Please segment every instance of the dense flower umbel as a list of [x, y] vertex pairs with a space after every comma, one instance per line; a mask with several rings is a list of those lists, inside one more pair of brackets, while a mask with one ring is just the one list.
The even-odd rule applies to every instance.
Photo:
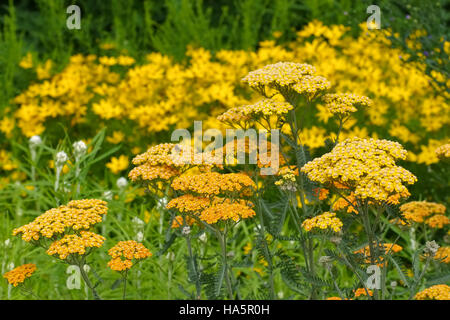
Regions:
[[430, 287], [416, 294], [415, 297], [416, 300], [450, 300], [450, 286], [449, 286], [445, 284], [439, 284]]
[[301, 168], [302, 172], [306, 173], [311, 180], [319, 182], [324, 185], [330, 185], [337, 182], [345, 186], [354, 192], [355, 197], [362, 199], [372, 199], [378, 201], [388, 201], [389, 197], [396, 194], [402, 197], [406, 197], [410, 195], [403, 183], [412, 184], [417, 181], [417, 178], [407, 170], [394, 164], [396, 159], [404, 159], [406, 156], [406, 152], [401, 145], [395, 142], [383, 140], [354, 138], [350, 138], [334, 146], [333, 150], [319, 158], [314, 159]]
[[270, 64], [260, 69], [248, 73], [242, 80], [242, 81], [247, 83], [250, 87], [257, 88], [263, 86], [267, 86], [282, 87], [300, 82], [303, 77], [307, 75], [314, 75], [316, 70], [313, 66], [306, 64], [302, 64], [291, 62], [279, 62], [274, 64]]
[[323, 99], [326, 104], [327, 109], [333, 114], [346, 115], [351, 112], [357, 112], [357, 106], [372, 106], [372, 101], [368, 97], [355, 95], [350, 93], [340, 93], [338, 94], [325, 94]]
[[440, 146], [435, 150], [436, 154], [439, 159], [445, 159], [450, 158], [450, 144], [447, 144]]
[[400, 206], [400, 210], [403, 216], [406, 220], [419, 223], [423, 223], [426, 218], [434, 214], [444, 215], [446, 208], [444, 205], [436, 203], [424, 201], [411, 201]]
[[363, 296], [367, 296], [367, 292], [368, 292], [370, 296], [373, 296], [373, 291], [369, 289], [368, 289], [366, 293], [366, 288], [358, 288], [358, 289], [354, 291], [354, 296], [357, 297]]
[[433, 228], [437, 228], [441, 229], [442, 228], [446, 225], [450, 224], [450, 220], [447, 216], [439, 214], [438, 214], [428, 218], [425, 222], [426, 224]]
[[[256, 213], [252, 208], [253, 204], [251, 202], [240, 199], [233, 201], [230, 200], [232, 199], [215, 197], [211, 198], [195, 196], [190, 194], [186, 194], [172, 200], [165, 206], [169, 209], [176, 208], [179, 212], [197, 216], [201, 220], [209, 224], [217, 223], [220, 220], [228, 220], [230, 219], [236, 222], [243, 218], [253, 217]], [[185, 216], [187, 224], [191, 226], [194, 220], [191, 216]], [[177, 217], [176, 222], [178, 226], [183, 225], [183, 219]]]
[[202, 220], [209, 224], [213, 224], [218, 222], [220, 220], [226, 221], [227, 220], [232, 220], [236, 222], [242, 219], [249, 218], [255, 216], [255, 211], [251, 207], [252, 204], [243, 200], [232, 202], [227, 199], [222, 200], [224, 201], [217, 201], [211, 206], [202, 211], [199, 216], [201, 220]]
[[238, 194], [243, 196], [247, 196], [251, 195], [256, 186], [252, 179], [247, 175], [240, 173], [221, 174], [216, 172], [209, 172], [193, 175], [186, 174], [176, 178], [172, 183], [172, 188], [179, 191], [190, 192], [201, 195], [209, 196], [213, 195], [215, 196], [223, 194]]
[[108, 266], [113, 270], [118, 271], [122, 271], [129, 270], [133, 265], [133, 260], [141, 260], [146, 258], [152, 256], [152, 254], [144, 245], [133, 240], [126, 241], [119, 241], [115, 246], [108, 250], [108, 254], [113, 258], [108, 262]]
[[106, 202], [98, 199], [84, 199], [82, 200], [75, 200], [71, 201], [66, 205], [51, 209], [47, 211], [28, 224], [20, 227], [13, 230], [13, 235], [21, 234], [23, 240], [29, 242], [33, 240], [38, 241], [40, 237], [51, 238], [56, 235], [62, 234], [69, 228], [76, 230], [87, 230], [93, 225], [102, 221], [102, 215], [107, 214], [107, 209]]
[[315, 230], [319, 229], [320, 230], [330, 229], [335, 232], [341, 231], [343, 224], [341, 220], [337, 218], [335, 213], [331, 212], [326, 212], [324, 213], [309, 219], [306, 219], [302, 224], [303, 228], [307, 231]]
[[8, 272], [7, 272], [2, 276], [7, 280], [9, 284], [13, 285], [15, 287], [22, 283], [28, 278], [32, 276], [36, 269], [36, 265], [31, 263], [29, 264], [25, 264], [18, 267]]
[[269, 98], [265, 98], [255, 103], [250, 105], [244, 105], [240, 107], [233, 108], [227, 111], [221, 115], [216, 118], [220, 121], [227, 122], [234, 122], [245, 121], [251, 119], [257, 119], [261, 117], [268, 117], [274, 115], [281, 116], [287, 114], [293, 107], [290, 103], [282, 101], [277, 101]]
[[197, 213], [202, 210], [210, 206], [211, 201], [208, 197], [195, 196], [191, 194], [186, 194], [179, 197], [173, 199], [167, 204], [166, 208], [170, 209], [175, 208], [182, 213]]
[[102, 236], [88, 231], [81, 231], [80, 235], [72, 234], [65, 235], [63, 238], [52, 243], [47, 251], [47, 254], [52, 255], [58, 255], [60, 259], [64, 260], [71, 254], [85, 255], [88, 248], [96, 248], [101, 247], [103, 243], [106, 239]]
[[164, 180], [169, 180], [174, 177], [181, 173], [176, 169], [167, 165], [155, 166], [146, 163], [134, 168], [130, 172], [128, 176], [130, 180], [135, 182], [138, 181], [143, 181]]
[[314, 98], [317, 95], [325, 91], [331, 87], [331, 83], [325, 78], [320, 76], [313, 76], [307, 75], [302, 77], [299, 82], [295, 83], [292, 87], [297, 93], [305, 95], [310, 99]]
[[440, 247], [437, 251], [434, 257], [435, 260], [438, 260], [443, 263], [450, 263], [450, 247], [448, 246], [444, 247]]

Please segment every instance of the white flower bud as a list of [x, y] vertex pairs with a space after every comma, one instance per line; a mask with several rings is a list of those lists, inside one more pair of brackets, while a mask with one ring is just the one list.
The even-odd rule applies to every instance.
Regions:
[[145, 222], [139, 218], [138, 217], [134, 217], [132, 220], [133, 224], [135, 224], [136, 227], [139, 228], [144, 226], [145, 224]]
[[81, 158], [86, 152], [87, 148], [86, 144], [82, 141], [81, 140], [79, 141], [74, 143], [73, 145], [74, 151], [74, 155], [76, 159], [77, 160]]
[[184, 226], [186, 227], [183, 227], [182, 232], [183, 235], [187, 235], [190, 234], [191, 230], [192, 229], [188, 226]]
[[166, 258], [170, 261], [174, 261], [175, 259], [175, 255], [174, 253], [170, 251], [170, 252], [167, 253]]
[[207, 241], [207, 237], [206, 233], [203, 233], [203, 234], [199, 236], [199, 240], [203, 242], [204, 243], [208, 242]]
[[425, 245], [424, 252], [432, 257], [434, 257], [438, 250], [440, 246], [433, 240], [434, 241], [427, 241]]
[[106, 190], [108, 191], [104, 191], [102, 197], [103, 195], [103, 198], [109, 201], [112, 200], [113, 196], [113, 194], [111, 190]]
[[36, 135], [34, 136], [32, 136], [29, 140], [29, 144], [30, 148], [35, 148], [40, 145], [42, 144], [42, 140], [40, 136]]
[[391, 285], [392, 288], [395, 288], [397, 286], [397, 282], [396, 281], [392, 281], [390, 285]]
[[68, 156], [67, 155], [64, 151], [61, 151], [56, 154], [56, 167], [62, 167], [67, 160], [68, 160]]
[[143, 232], [139, 231], [136, 235], [136, 241], [138, 242], [142, 242], [144, 238], [144, 236]]
[[121, 189], [125, 188], [128, 184], [128, 182], [126, 178], [122, 177], [121, 177], [117, 180], [116, 184], [119, 189]]
[[9, 247], [11, 243], [10, 239], [6, 239], [4, 242], [4, 245], [7, 249]]
[[279, 299], [283, 299], [284, 297], [284, 293], [281, 291], [277, 293], [277, 295]]

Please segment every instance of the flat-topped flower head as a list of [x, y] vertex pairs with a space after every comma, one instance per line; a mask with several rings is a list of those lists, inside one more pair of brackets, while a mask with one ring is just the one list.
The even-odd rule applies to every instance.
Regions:
[[352, 112], [356, 112], [358, 106], [363, 106], [368, 107], [372, 105], [372, 100], [365, 96], [360, 96], [355, 94], [347, 93], [339, 93], [337, 94], [325, 94], [323, 97], [324, 102], [326, 103], [326, 107], [331, 113], [336, 114], [343, 116], [348, 114]]
[[93, 225], [102, 221], [102, 215], [107, 214], [107, 204], [105, 201], [96, 199], [84, 199], [82, 200], [75, 200], [71, 201], [66, 205], [51, 209], [47, 211], [28, 224], [20, 227], [13, 230], [13, 235], [21, 234], [23, 240], [29, 242], [33, 240], [36, 241], [40, 239], [40, 237], [51, 238], [54, 236], [62, 234], [70, 228], [71, 229], [76, 231], [81, 230], [89, 230]]
[[179, 170], [173, 167], [165, 165], [155, 166], [146, 163], [134, 168], [130, 172], [128, 176], [132, 182], [143, 181], [150, 181], [163, 180], [167, 181], [180, 174]]
[[440, 247], [437, 251], [434, 257], [434, 259], [439, 261], [443, 263], [449, 264], [450, 262], [450, 247], [448, 246], [444, 247]]
[[405, 197], [409, 196], [409, 192], [403, 184], [412, 184], [418, 180], [411, 172], [395, 164], [396, 159], [406, 159], [406, 150], [398, 143], [386, 140], [350, 138], [334, 146], [332, 151], [324, 155], [309, 162], [301, 168], [302, 172], [306, 173], [311, 180], [322, 184], [331, 186], [337, 183], [354, 192], [355, 197], [361, 199], [369, 199], [377, 201], [389, 201], [394, 194], [400, 197]]
[[228, 199], [222, 199], [218, 198], [213, 201], [211, 206], [200, 212], [199, 218], [209, 224], [214, 224], [221, 220], [223, 221], [232, 220], [237, 222], [241, 219], [251, 218], [256, 215], [255, 211], [252, 208], [252, 203], [244, 200], [233, 201], [233, 202]]
[[337, 233], [337, 232], [341, 231], [343, 224], [340, 219], [336, 217], [336, 213], [330, 212], [326, 212], [324, 213], [309, 219], [307, 219], [302, 223], [302, 227], [307, 231], [311, 231], [324, 230], [329, 229]]
[[108, 266], [113, 270], [118, 271], [124, 271], [128, 270], [133, 266], [133, 262], [137, 260], [141, 260], [146, 258], [152, 256], [152, 253], [141, 243], [131, 240], [127, 241], [119, 241], [115, 246], [108, 250], [108, 255], [110, 255], [112, 259], [108, 262]]
[[172, 188], [179, 191], [190, 192], [198, 195], [211, 196], [225, 195], [238, 194], [242, 196], [250, 196], [256, 188], [256, 185], [250, 177], [241, 173], [236, 173], [222, 174], [215, 172], [209, 172], [193, 175], [185, 174], [174, 179], [172, 183]]
[[87, 250], [90, 248], [97, 248], [101, 247], [103, 243], [106, 239], [102, 236], [88, 231], [81, 231], [79, 236], [75, 234], [65, 235], [63, 238], [52, 243], [47, 251], [47, 254], [52, 255], [57, 255], [61, 260], [65, 260], [69, 255], [73, 255], [75, 254], [81, 256], [87, 254]]
[[210, 206], [211, 201], [209, 198], [201, 196], [195, 196], [191, 194], [186, 194], [173, 199], [167, 204], [166, 208], [171, 209], [175, 208], [181, 213], [197, 213], [201, 211]]
[[444, 205], [438, 203], [423, 201], [411, 201], [400, 206], [400, 210], [403, 216], [408, 222], [412, 222], [423, 223], [426, 217], [427, 218], [434, 214], [444, 215], [446, 208]]
[[250, 72], [241, 80], [246, 83], [251, 87], [258, 88], [256, 87], [267, 86], [282, 87], [297, 83], [306, 75], [314, 75], [316, 68], [308, 64], [303, 64], [291, 62], [278, 62], [278, 63], [266, 65], [265, 67]]
[[310, 100], [321, 93], [327, 90], [331, 87], [331, 83], [325, 78], [321, 76], [306, 75], [299, 80], [299, 82], [295, 83], [292, 87], [297, 93], [302, 94], [307, 96]]
[[446, 216], [441, 214], [437, 214], [429, 218], [425, 221], [426, 224], [432, 228], [442, 229], [445, 226], [449, 224], [450, 224], [450, 218], [449, 218]]
[[279, 117], [284, 115], [294, 108], [290, 103], [283, 101], [279, 101], [267, 98], [265, 98], [253, 104], [240, 106], [240, 107], [230, 109], [221, 115], [216, 118], [220, 121], [234, 123], [232, 122], [246, 121], [251, 119], [256, 120], [260, 118], [267, 118], [274, 115]]
[[450, 300], [450, 286], [449, 286], [445, 284], [440, 284], [429, 287], [420, 292], [415, 295], [415, 300]]
[[29, 264], [25, 264], [18, 267], [8, 272], [6, 272], [3, 276], [8, 282], [10, 284], [16, 287], [20, 284], [24, 282], [27, 278], [31, 277], [32, 275], [36, 270], [36, 265], [31, 263]]
[[435, 151], [436, 154], [438, 158], [443, 160], [444, 159], [449, 159], [450, 157], [450, 143], [447, 144], [443, 145], [442, 145], [438, 147]]

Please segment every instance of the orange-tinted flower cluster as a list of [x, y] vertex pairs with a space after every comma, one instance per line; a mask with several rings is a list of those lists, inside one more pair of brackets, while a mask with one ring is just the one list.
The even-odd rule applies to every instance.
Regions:
[[87, 230], [93, 225], [102, 221], [102, 215], [107, 214], [107, 209], [106, 202], [98, 199], [85, 199], [83, 200], [76, 200], [70, 201], [67, 205], [63, 205], [57, 208], [50, 209], [30, 223], [13, 230], [13, 235], [21, 234], [23, 240], [29, 242], [33, 240], [38, 241], [40, 237], [51, 238], [57, 235], [60, 235], [67, 231], [69, 228], [76, 231], [83, 230]]
[[415, 297], [416, 300], [450, 300], [450, 286], [449, 286], [445, 284], [439, 284], [428, 288], [416, 294]]
[[22, 283], [34, 273], [36, 269], [36, 265], [31, 263], [29, 264], [25, 264], [18, 267], [8, 272], [6, 272], [3, 276], [8, 282], [10, 284], [16, 287], [20, 284]]
[[238, 194], [242, 196], [250, 196], [256, 188], [256, 185], [250, 177], [241, 173], [236, 173], [222, 174], [215, 172], [209, 172], [193, 175], [186, 174], [176, 178], [172, 183], [172, 188], [179, 191], [190, 192], [201, 195], [212, 196]]
[[127, 241], [119, 241], [115, 246], [108, 250], [108, 254], [113, 258], [108, 262], [108, 266], [113, 270], [118, 271], [125, 271], [130, 269], [133, 265], [133, 260], [139, 260], [144, 259], [151, 256], [152, 254], [144, 245], [133, 240]]
[[[424, 201], [413, 201], [404, 204], [400, 206], [400, 210], [404, 218], [408, 221], [420, 223], [424, 223], [425, 219], [434, 214], [436, 214], [440, 216], [444, 214], [447, 208], [444, 205], [436, 203]], [[436, 221], [432, 220], [430, 224], [436, 224], [433, 222], [439, 222], [440, 218], [437, 218]]]
[[86, 254], [86, 250], [89, 248], [95, 248], [101, 247], [103, 243], [106, 239], [102, 236], [88, 231], [81, 231], [79, 236], [75, 234], [65, 235], [63, 238], [52, 243], [47, 251], [47, 254], [52, 255], [58, 255], [60, 259], [64, 260], [70, 255], [75, 254], [82, 255]]

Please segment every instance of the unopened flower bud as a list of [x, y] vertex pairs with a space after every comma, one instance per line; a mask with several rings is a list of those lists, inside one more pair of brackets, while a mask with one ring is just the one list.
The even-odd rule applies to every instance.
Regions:
[[81, 140], [79, 141], [74, 143], [73, 145], [74, 151], [74, 155], [77, 161], [83, 156], [85, 155], [87, 148], [86, 144], [82, 141]]
[[121, 189], [125, 188], [128, 184], [128, 182], [126, 178], [122, 177], [121, 177], [117, 180], [116, 184], [119, 189]]

